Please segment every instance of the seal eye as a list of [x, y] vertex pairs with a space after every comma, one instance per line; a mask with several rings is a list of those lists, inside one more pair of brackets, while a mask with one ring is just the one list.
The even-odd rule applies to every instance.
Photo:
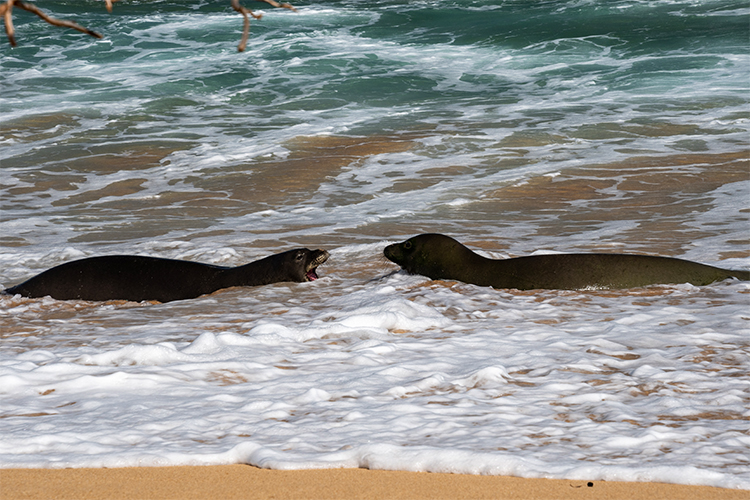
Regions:
[[411, 241], [407, 241], [403, 244], [403, 248], [406, 250], [410, 250], [412, 247], [412, 245]]
[[304, 252], [300, 251], [298, 251], [295, 257], [296, 260], [299, 261], [303, 260], [304, 258]]

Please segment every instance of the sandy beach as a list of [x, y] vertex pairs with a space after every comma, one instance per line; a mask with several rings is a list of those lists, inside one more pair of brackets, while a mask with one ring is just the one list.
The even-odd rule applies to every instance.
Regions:
[[670, 499], [713, 500], [750, 499], [750, 491], [658, 483], [637, 483], [571, 480], [531, 479], [500, 476], [483, 476], [356, 469], [302, 470], [292, 471], [268, 470], [245, 465], [126, 468], [36, 469], [0, 469], [0, 498], [4, 500], [36, 499], [81, 500], [108, 499], [336, 499], [553, 499]]

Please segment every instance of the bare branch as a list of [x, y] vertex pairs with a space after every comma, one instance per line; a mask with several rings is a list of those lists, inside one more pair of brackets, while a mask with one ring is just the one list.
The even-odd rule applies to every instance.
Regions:
[[[14, 6], [33, 13], [51, 25], [74, 29], [97, 38], [103, 38], [103, 36], [97, 32], [88, 29], [72, 21], [60, 20], [49, 16], [43, 12], [33, 4], [19, 0], [6, 0], [5, 3], [0, 4], [0, 14], [4, 19], [5, 29], [10, 45], [14, 47], [16, 46], [12, 16], [12, 10]], [[238, 51], [241, 52], [245, 50], [249, 35], [250, 21], [248, 15], [256, 19], [261, 19], [263, 14], [256, 14], [251, 10], [246, 8], [241, 5], [239, 0], [231, 0], [231, 4], [233, 9], [243, 15], [244, 21], [243, 34], [240, 42], [238, 46]], [[280, 3], [274, 0], [258, 0], [277, 8], [285, 8], [296, 12], [296, 10], [291, 4], [285, 3]], [[113, 3], [120, 0], [104, 0], [108, 12], [112, 13]]]
[[[240, 5], [239, 0], [231, 0], [232, 8], [243, 15], [244, 21], [243, 34], [240, 42], [238, 46], [238, 51], [242, 53], [245, 49], [249, 35], [250, 20], [249, 22], [248, 14], [258, 20], [262, 18], [262, 14], [255, 14], [250, 10]], [[286, 8], [296, 12], [296, 10], [292, 5], [285, 3], [280, 4], [274, 0], [259, 0], [267, 3], [274, 7], [281, 8]]]
[[12, 47], [16, 47], [16, 43], [14, 35], [14, 29], [12, 21], [12, 9], [14, 0], [9, 0], [0, 7], [0, 12], [3, 14], [6, 33], [10, 44]]
[[240, 5], [239, 0], [231, 0], [231, 4], [233, 9], [243, 15], [244, 21], [243, 34], [240, 42], [238, 46], [238, 51], [242, 53], [245, 49], [249, 33], [250, 22], [248, 17], [248, 13], [256, 19], [259, 19], [263, 16], [254, 14], [251, 10], [244, 7]]
[[113, 3], [120, 0], [105, 0], [105, 6], [109, 13], [112, 13], [113, 7]]
[[6, 32], [11, 46], [16, 47], [14, 35], [14, 30], [12, 22], [12, 8], [14, 6], [35, 14], [48, 23], [55, 26], [71, 28], [97, 38], [103, 38], [103, 35], [79, 25], [75, 22], [53, 18], [47, 15], [34, 5], [30, 3], [23, 2], [19, 0], [9, 0], [0, 7], [0, 14], [4, 14], [5, 26]]
[[97, 38], [103, 38], [103, 35], [81, 26], [74, 22], [70, 21], [56, 19], [49, 16], [44, 13], [34, 5], [17, 0], [14, 2], [18, 7], [38, 15], [42, 19], [52, 25], [62, 27], [66, 27], [77, 30], [84, 33]]
[[262, 1], [271, 5], [274, 7], [279, 8], [285, 8], [289, 9], [293, 11], [297, 11], [296, 10], [291, 4], [285, 3], [281, 3], [281, 4], [273, 0], [259, 0], [257, 1]]

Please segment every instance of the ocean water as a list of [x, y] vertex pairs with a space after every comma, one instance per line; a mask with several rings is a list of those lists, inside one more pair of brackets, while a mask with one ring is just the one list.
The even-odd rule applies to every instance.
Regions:
[[99, 467], [245, 463], [274, 469], [352, 467], [596, 480], [658, 481], [750, 489], [750, 284], [732, 280], [707, 286], [676, 285], [617, 291], [532, 291], [498, 290], [407, 275], [381, 256], [384, 246], [422, 232], [444, 232], [494, 259], [545, 252], [610, 251], [675, 256], [729, 268], [750, 269], [750, 8], [741, 0], [378, 1], [295, 2], [297, 13], [256, 4], [265, 17], [252, 23], [247, 51], [236, 52], [243, 20], [224, 2], [134, 1], [118, 2], [110, 15], [99, 2], [63, 1], [41, 6], [106, 35], [102, 40], [45, 24], [15, 9], [17, 47], [0, 51], [0, 281], [7, 288], [59, 263], [96, 254], [141, 254], [234, 266], [300, 245], [331, 252], [317, 282], [230, 289], [192, 300], [168, 303], [90, 302], [0, 296], [0, 467]]

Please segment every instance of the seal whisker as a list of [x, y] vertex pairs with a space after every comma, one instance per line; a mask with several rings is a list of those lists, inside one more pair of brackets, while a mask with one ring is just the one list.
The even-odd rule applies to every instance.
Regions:
[[378, 259], [377, 263], [380, 268], [382, 273], [386, 273], [369, 279], [364, 283], [366, 284], [380, 281], [393, 275], [401, 271], [401, 269], [392, 269], [392, 263], [385, 256], [381, 254]]
[[384, 279], [394, 275], [401, 271], [398, 269], [390, 272], [386, 274], [368, 279], [365, 283], [366, 284], [381, 281]]

